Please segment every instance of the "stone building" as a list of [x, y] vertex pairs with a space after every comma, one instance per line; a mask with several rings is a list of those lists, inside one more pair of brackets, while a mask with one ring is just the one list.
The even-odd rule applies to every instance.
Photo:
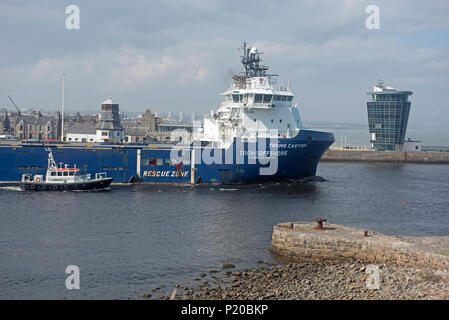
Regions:
[[101, 114], [100, 118], [99, 123], [96, 129], [97, 137], [97, 142], [122, 142], [124, 139], [124, 130], [121, 124], [120, 119], [119, 108], [119, 104], [114, 101], [111, 96], [104, 101], [101, 106]]
[[50, 140], [60, 140], [61, 124], [61, 116], [59, 112], [56, 116], [49, 115], [45, 116], [39, 111], [35, 111], [30, 115], [26, 115], [18, 114], [15, 120], [14, 125], [14, 134], [17, 138], [21, 139]]
[[12, 133], [11, 128], [9, 117], [7, 111], [6, 112], [5, 110], [3, 115], [0, 115], [0, 134], [4, 135], [5, 134], [10, 134]]
[[150, 132], [153, 132], [157, 130], [157, 126], [160, 122], [160, 118], [153, 114], [151, 112], [148, 108], [143, 115], [140, 121], [140, 126], [147, 128]]

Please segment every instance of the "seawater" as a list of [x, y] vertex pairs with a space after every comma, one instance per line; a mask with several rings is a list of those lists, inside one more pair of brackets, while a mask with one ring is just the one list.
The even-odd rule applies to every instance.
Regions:
[[[150, 293], [157, 297], [161, 294], [169, 294], [177, 284], [192, 286], [200, 273], [213, 269], [221, 271], [221, 263], [234, 263], [239, 268], [257, 266], [257, 260], [273, 262], [278, 260], [265, 250], [269, 249], [272, 226], [280, 222], [304, 220], [311, 221], [316, 217], [327, 217], [329, 222], [356, 226], [389, 234], [438, 236], [449, 235], [449, 199], [448, 195], [449, 165], [369, 163], [331, 163], [321, 162], [317, 173], [328, 181], [307, 183], [289, 182], [274, 184], [235, 186], [210, 186], [114, 185], [108, 192], [23, 192], [17, 187], [0, 187], [0, 299], [41, 299], [139, 299], [145, 293]], [[65, 286], [65, 270], [68, 265], [77, 265], [80, 270], [80, 290], [67, 290]], [[150, 292], [155, 287], [162, 288], [156, 293]]]

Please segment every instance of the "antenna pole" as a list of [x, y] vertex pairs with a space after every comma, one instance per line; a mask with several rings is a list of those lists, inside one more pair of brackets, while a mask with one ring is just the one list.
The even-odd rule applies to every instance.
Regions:
[[64, 139], [64, 99], [65, 81], [65, 75], [63, 72], [62, 79], [62, 96], [61, 113], [62, 120], [61, 123], [61, 140], [63, 143]]

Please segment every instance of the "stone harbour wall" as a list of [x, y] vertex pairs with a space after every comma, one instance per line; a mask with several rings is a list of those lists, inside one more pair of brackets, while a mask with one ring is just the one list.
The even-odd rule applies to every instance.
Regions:
[[449, 164], [449, 152], [436, 152], [432, 151], [418, 152], [392, 151], [373, 151], [351, 150], [342, 150], [328, 149], [321, 158], [321, 161], [350, 161], [373, 162], [396, 162], [419, 163], [438, 163]]
[[449, 236], [441, 237], [421, 237], [389, 236], [373, 231], [368, 231], [368, 237], [364, 236], [364, 229], [334, 224], [326, 224], [323, 230], [315, 229], [316, 223], [308, 222], [295, 222], [293, 223], [281, 223], [274, 226], [272, 231], [271, 248], [274, 253], [296, 259], [310, 259], [320, 261], [330, 260], [337, 261], [349, 260], [373, 263], [389, 263], [411, 267], [425, 267], [440, 270], [449, 270]]

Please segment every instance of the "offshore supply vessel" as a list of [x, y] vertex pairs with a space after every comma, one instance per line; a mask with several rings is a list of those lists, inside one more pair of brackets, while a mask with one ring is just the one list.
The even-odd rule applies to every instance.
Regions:
[[242, 48], [243, 54], [242, 58], [243, 72], [233, 76], [233, 82], [223, 94], [224, 100], [216, 111], [208, 118], [204, 118], [204, 125], [197, 127], [189, 140], [170, 145], [164, 144], [138, 145], [127, 144], [15, 143], [0, 143], [0, 182], [19, 182], [23, 173], [42, 174], [46, 171], [47, 151], [49, 147], [59, 160], [71, 165], [75, 164], [87, 174], [98, 172], [104, 172], [116, 182], [177, 183], [215, 183], [219, 184], [260, 183], [315, 176], [318, 163], [324, 152], [335, 140], [332, 133], [304, 129], [294, 96], [289, 87], [277, 83], [277, 75], [267, 73], [269, 67], [261, 63], [261, 54], [256, 47], [247, 47], [245, 42]]

